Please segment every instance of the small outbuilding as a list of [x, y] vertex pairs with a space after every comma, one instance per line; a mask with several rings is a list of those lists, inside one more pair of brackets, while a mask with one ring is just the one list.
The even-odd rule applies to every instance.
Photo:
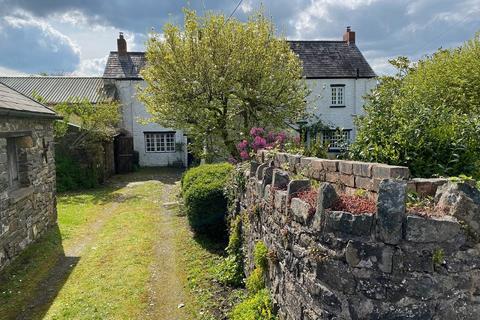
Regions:
[[53, 110], [0, 82], [0, 270], [12, 261], [21, 251], [47, 231], [49, 227], [54, 226], [57, 220], [55, 195], [56, 191], [54, 148], [54, 121], [59, 118]]

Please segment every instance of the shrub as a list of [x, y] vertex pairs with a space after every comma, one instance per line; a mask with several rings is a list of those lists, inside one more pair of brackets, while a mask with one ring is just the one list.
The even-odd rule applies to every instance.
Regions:
[[222, 261], [216, 270], [216, 277], [218, 281], [224, 284], [229, 286], [238, 287], [243, 285], [243, 280], [244, 276], [243, 269], [243, 262], [238, 255], [229, 255]]
[[473, 70], [478, 70], [480, 65], [478, 57], [480, 53], [480, 34], [460, 48], [449, 50], [441, 50], [412, 66], [405, 57], [390, 61], [399, 70], [396, 76], [388, 77], [381, 77], [380, 86], [369, 96], [365, 107], [366, 115], [358, 119], [358, 135], [351, 149], [351, 157], [358, 160], [408, 166], [414, 176], [450, 176], [464, 174], [480, 177], [480, 120], [479, 116], [480, 108], [480, 77]]
[[70, 191], [74, 190], [95, 188], [98, 184], [98, 174], [95, 168], [82, 167], [80, 164], [71, 157], [63, 154], [58, 153], [55, 155], [56, 169], [56, 175], [57, 191], [60, 192]]
[[268, 265], [268, 261], [267, 257], [268, 253], [268, 249], [263, 242], [260, 241], [255, 244], [254, 253], [254, 262], [256, 267], [261, 269], [266, 270]]
[[235, 320], [275, 320], [276, 318], [273, 311], [273, 306], [271, 298], [269, 293], [267, 289], [262, 289], [233, 308], [230, 319]]
[[220, 164], [214, 164], [204, 165], [188, 170], [182, 179], [182, 193], [186, 209], [188, 220], [193, 230], [198, 233], [205, 233], [211, 235], [223, 235], [225, 230], [225, 217], [227, 210], [227, 200], [223, 192], [228, 174], [233, 169], [232, 165], [225, 163]]
[[236, 287], [243, 285], [244, 272], [243, 271], [243, 259], [241, 231], [242, 221], [242, 217], [239, 215], [232, 220], [230, 230], [229, 242], [226, 250], [228, 254], [224, 261], [220, 264], [216, 270], [216, 276], [219, 281], [224, 284]]
[[246, 281], [246, 287], [249, 293], [250, 294], [254, 294], [265, 288], [264, 274], [264, 270], [262, 268], [256, 267], [252, 272], [247, 278]]

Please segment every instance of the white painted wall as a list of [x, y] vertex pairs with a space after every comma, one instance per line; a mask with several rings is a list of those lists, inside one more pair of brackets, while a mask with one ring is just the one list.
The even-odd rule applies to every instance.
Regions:
[[[376, 79], [361, 79], [306, 79], [307, 85], [311, 91], [310, 95], [307, 98], [307, 110], [312, 114], [317, 116], [325, 124], [333, 128], [351, 129], [351, 139], [353, 140], [356, 135], [356, 131], [353, 120], [356, 116], [365, 114], [363, 109], [364, 101], [363, 97], [373, 89], [376, 85]], [[345, 84], [344, 99], [345, 108], [331, 108], [331, 84]]]
[[[187, 166], [186, 139], [182, 131], [163, 127], [156, 123], [146, 122], [152, 117], [147, 111], [143, 103], [138, 100], [136, 96], [137, 92], [137, 88], [145, 86], [144, 80], [116, 80], [115, 83], [119, 97], [120, 102], [122, 106], [122, 126], [129, 134], [133, 136], [134, 150], [139, 152], [139, 158], [140, 166], [167, 166], [182, 162], [184, 166]], [[176, 152], [146, 152], [145, 147], [145, 143], [144, 132], [166, 132], [176, 131], [175, 138], [176, 143], [183, 143], [182, 150], [176, 150]]]

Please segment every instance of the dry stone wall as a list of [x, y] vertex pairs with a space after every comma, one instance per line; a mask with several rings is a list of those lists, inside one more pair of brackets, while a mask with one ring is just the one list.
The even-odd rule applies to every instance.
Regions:
[[15, 138], [17, 144], [20, 182], [21, 186], [13, 190], [9, 188], [7, 160], [6, 138], [0, 136], [0, 270], [12, 261], [24, 249], [31, 243], [40, 237], [48, 228], [56, 223], [55, 176], [55, 169], [53, 135], [53, 121], [48, 119], [14, 118], [0, 118], [0, 133], [11, 134], [17, 132], [24, 132], [29, 134]]
[[[252, 270], [252, 253], [256, 241], [263, 241], [269, 249], [268, 286], [281, 319], [480, 319], [480, 248], [479, 244], [480, 224], [480, 192], [469, 184], [425, 179], [410, 180], [408, 168], [378, 164], [310, 158], [280, 153], [273, 156], [261, 152], [245, 174], [248, 180], [244, 192], [240, 192], [237, 201], [236, 214], [242, 213], [246, 218], [243, 226], [244, 246], [247, 259], [246, 273]], [[352, 194], [358, 187], [367, 190], [376, 202], [376, 213], [358, 214], [328, 210], [340, 194]], [[436, 194], [437, 210], [442, 210], [442, 216], [428, 218], [406, 213], [406, 192], [420, 189], [425, 194]], [[316, 209], [313, 215], [308, 204], [294, 195], [311, 187], [312, 180], [319, 181]]]

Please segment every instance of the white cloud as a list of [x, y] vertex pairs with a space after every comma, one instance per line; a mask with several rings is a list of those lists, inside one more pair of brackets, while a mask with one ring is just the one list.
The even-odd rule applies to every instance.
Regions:
[[99, 58], [87, 59], [81, 60], [79, 67], [70, 75], [83, 76], [102, 76], [108, 56], [108, 55], [103, 56], [105, 57]]
[[80, 48], [68, 37], [41, 19], [37, 19], [26, 12], [16, 11], [9, 15], [0, 18], [0, 39], [2, 55], [0, 59], [0, 66], [4, 68], [26, 73], [37, 73], [41, 72], [56, 73], [64, 73], [73, 71], [79, 62]]

